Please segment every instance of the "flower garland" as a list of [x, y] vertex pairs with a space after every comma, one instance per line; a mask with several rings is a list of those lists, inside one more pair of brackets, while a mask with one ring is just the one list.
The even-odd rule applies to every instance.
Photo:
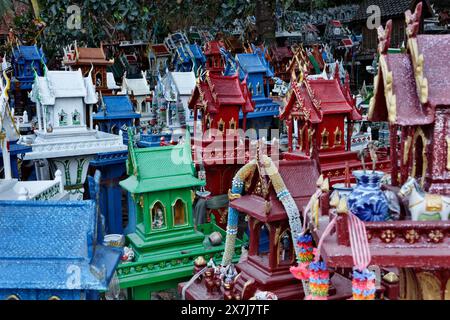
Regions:
[[309, 283], [310, 295], [305, 298], [307, 300], [327, 300], [328, 296], [329, 286], [330, 281], [329, 276], [329, 272], [327, 267], [324, 261], [316, 261], [309, 263]]
[[375, 282], [376, 277], [374, 272], [371, 271], [366, 268], [361, 271], [356, 268], [353, 268], [353, 275], [352, 286], [353, 300], [374, 300], [375, 298], [376, 287]]

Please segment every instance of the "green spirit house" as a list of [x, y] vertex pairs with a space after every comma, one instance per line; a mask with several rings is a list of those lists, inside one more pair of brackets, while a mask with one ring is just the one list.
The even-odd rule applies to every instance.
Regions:
[[[132, 248], [135, 254], [134, 261], [121, 263], [118, 268], [118, 274], [121, 288], [128, 288], [131, 299], [146, 300], [151, 298], [151, 293], [173, 287], [192, 276], [193, 261], [200, 255], [208, 259], [213, 258], [216, 262], [220, 261], [224, 248], [223, 242], [214, 246], [209, 239], [209, 235], [213, 232], [218, 232], [225, 239], [225, 232], [214, 224], [210, 223], [199, 225], [195, 230], [192, 212], [193, 188], [203, 186], [205, 182], [195, 177], [195, 171], [191, 153], [190, 137], [188, 132], [185, 141], [175, 146], [171, 146], [135, 149], [132, 142], [133, 138], [129, 139], [129, 155], [127, 167], [129, 178], [120, 182], [121, 186], [129, 192], [134, 200], [136, 212], [136, 232], [127, 235], [128, 246]], [[236, 244], [237, 257], [240, 253], [240, 243]]]

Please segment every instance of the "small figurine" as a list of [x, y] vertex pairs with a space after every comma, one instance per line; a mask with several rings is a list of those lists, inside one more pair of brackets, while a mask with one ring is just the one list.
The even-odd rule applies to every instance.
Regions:
[[164, 220], [163, 211], [159, 208], [156, 209], [156, 213], [154, 216], [152, 226], [155, 229], [159, 229], [164, 227]]
[[131, 262], [134, 258], [135, 255], [133, 250], [131, 249], [133, 248], [127, 247], [125, 246], [123, 250], [123, 254], [121, 258], [122, 261]]

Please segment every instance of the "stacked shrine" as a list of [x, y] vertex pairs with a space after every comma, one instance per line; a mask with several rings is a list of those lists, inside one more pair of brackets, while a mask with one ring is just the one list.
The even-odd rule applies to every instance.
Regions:
[[[206, 186], [212, 197], [219, 196], [225, 198], [225, 202], [215, 213], [219, 225], [224, 226], [226, 219], [227, 193], [234, 175], [241, 165], [245, 163], [244, 142], [240, 141], [239, 128], [245, 131], [247, 114], [254, 110], [254, 104], [251, 100], [251, 96], [245, 83], [239, 81], [238, 75], [230, 76], [223, 76], [224, 65], [220, 50], [221, 44], [217, 41], [213, 41], [206, 44], [205, 50], [207, 74], [203, 80], [199, 79], [189, 102], [189, 108], [194, 110], [194, 159], [199, 166], [205, 168], [206, 174]], [[242, 126], [239, 125], [239, 116], [241, 112], [243, 116]], [[198, 124], [199, 112], [201, 112], [201, 124]]]
[[[25, 160], [47, 159], [50, 164], [50, 168], [53, 173], [58, 169], [62, 172], [65, 189], [69, 191], [72, 200], [82, 199], [89, 161], [93, 159], [94, 155], [103, 152], [124, 151], [127, 147], [123, 144], [122, 137], [98, 131], [93, 129], [92, 108], [98, 101], [91, 75], [83, 76], [79, 68], [78, 71], [45, 71], [44, 76], [35, 78], [31, 95], [31, 100], [36, 103], [38, 122], [34, 140], [31, 145], [33, 150], [25, 155]], [[37, 170], [38, 180], [45, 180], [48, 174]]]
[[[226, 233], [215, 225], [210, 223], [199, 225], [195, 229], [192, 211], [193, 193], [192, 189], [204, 185], [204, 181], [196, 178], [194, 168], [189, 134], [187, 134], [185, 142], [174, 146], [135, 149], [130, 138], [129, 147], [128, 172], [129, 178], [119, 184], [130, 193], [134, 201], [136, 213], [136, 232], [127, 235], [128, 244], [135, 253], [134, 261], [121, 263], [117, 269], [121, 288], [126, 288], [133, 299], [150, 299], [153, 292], [174, 287], [181, 281], [191, 276], [194, 259], [200, 255], [220, 261], [224, 247], [221, 243], [211, 243], [207, 236], [216, 231], [223, 239]], [[235, 253], [240, 254], [240, 243], [236, 242]]]
[[274, 128], [279, 127], [274, 123], [279, 113], [279, 105], [270, 98], [270, 80], [274, 75], [272, 70], [268, 62], [265, 57], [265, 50], [264, 52], [259, 48], [255, 48], [254, 53], [247, 53], [237, 54], [236, 61], [239, 66], [239, 76], [241, 81], [245, 79], [253, 101], [255, 105], [254, 111], [247, 114], [248, 122], [247, 127], [258, 130], [261, 129]]
[[[291, 80], [291, 88], [286, 100], [286, 104], [280, 113], [280, 118], [285, 121], [288, 132], [288, 151], [283, 155], [287, 159], [302, 159], [315, 156], [317, 151], [322, 173], [329, 178], [332, 184], [344, 182], [346, 163], [352, 171], [362, 167], [357, 152], [351, 152], [352, 121], [358, 121], [362, 119], [353, 99], [350, 94], [348, 81], [342, 85], [337, 74], [338, 66], [335, 76], [331, 79], [318, 78], [310, 79], [302, 74], [305, 66], [301, 66], [299, 80], [294, 74]], [[387, 160], [377, 162], [377, 168], [382, 169], [388, 168]], [[296, 140], [294, 145], [294, 135], [296, 135]], [[346, 129], [348, 134], [343, 134]], [[346, 141], [343, 140], [346, 135]]]
[[14, 108], [15, 115], [19, 116], [19, 118], [24, 115], [24, 111], [26, 111], [30, 120], [37, 114], [33, 104], [29, 99], [28, 95], [31, 90], [36, 72], [38, 76], [42, 76], [46, 60], [42, 48], [38, 48], [36, 45], [30, 46], [20, 45], [12, 48], [12, 59], [11, 63], [14, 71], [14, 77], [11, 82], [11, 89], [13, 92], [12, 97], [14, 101], [12, 104]]

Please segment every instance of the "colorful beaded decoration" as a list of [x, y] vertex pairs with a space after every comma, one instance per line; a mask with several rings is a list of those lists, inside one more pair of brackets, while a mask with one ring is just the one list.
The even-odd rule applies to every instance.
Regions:
[[355, 268], [353, 270], [352, 290], [353, 296], [353, 300], [375, 300], [375, 295], [376, 288], [375, 281], [376, 277], [375, 273], [367, 269], [360, 271]]

